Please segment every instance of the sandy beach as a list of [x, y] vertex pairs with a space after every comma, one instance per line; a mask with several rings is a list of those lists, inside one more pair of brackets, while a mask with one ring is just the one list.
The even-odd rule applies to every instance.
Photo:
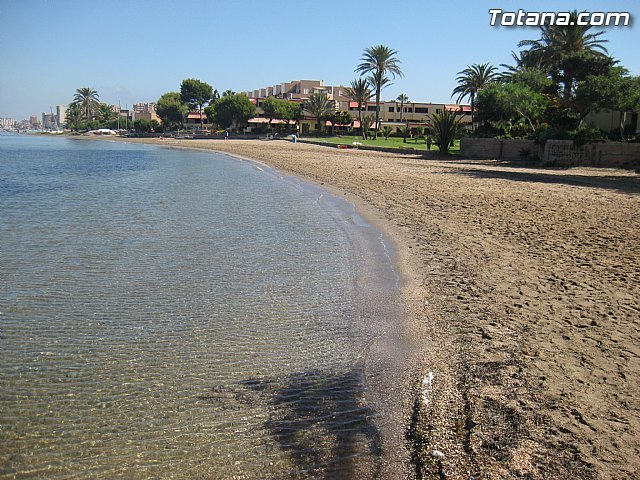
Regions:
[[640, 231], [640, 175], [630, 171], [578, 168], [558, 170], [515, 167], [491, 161], [439, 160], [410, 155], [336, 149], [282, 141], [236, 140], [185, 140], [179, 144], [168, 141], [126, 139], [161, 145], [210, 149], [258, 160], [276, 169], [319, 184], [351, 200], [369, 221], [388, 235], [396, 244], [396, 264], [404, 279], [403, 294], [407, 316], [406, 323], [390, 330], [392, 339], [406, 346], [397, 378], [376, 386], [386, 421], [384, 478], [510, 479], [515, 478], [631, 479], [640, 477]]

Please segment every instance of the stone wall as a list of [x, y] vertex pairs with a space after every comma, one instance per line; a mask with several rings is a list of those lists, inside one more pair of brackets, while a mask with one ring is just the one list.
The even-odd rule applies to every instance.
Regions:
[[483, 138], [461, 137], [461, 152], [467, 157], [471, 158], [494, 159], [500, 158], [501, 152], [501, 141], [494, 138]]
[[592, 160], [593, 166], [602, 167], [633, 168], [637, 169], [640, 165], [640, 143], [630, 143], [608, 142], [610, 143], [597, 144]]
[[461, 142], [461, 154], [466, 157], [471, 158], [493, 159], [515, 161], [528, 161], [553, 166], [587, 166], [609, 168], [623, 168], [632, 169], [640, 167], [640, 143], [632, 143], [612, 142], [587, 144], [576, 148], [571, 140], [548, 140], [543, 149], [532, 140], [510, 139], [500, 140], [493, 138], [478, 138], [462, 137]]
[[502, 153], [500, 159], [515, 161], [535, 161], [540, 158], [539, 145], [532, 140], [510, 139], [502, 140]]
[[550, 140], [546, 142], [543, 158], [544, 163], [555, 166], [586, 166], [612, 168], [624, 168], [631, 169], [640, 167], [640, 144], [636, 143], [608, 142], [587, 144], [579, 148], [574, 146], [572, 141]]

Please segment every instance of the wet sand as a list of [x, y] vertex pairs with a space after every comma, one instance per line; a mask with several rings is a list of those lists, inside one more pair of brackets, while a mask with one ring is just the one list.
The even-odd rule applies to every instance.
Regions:
[[[567, 478], [631, 479], [640, 477], [640, 218], [640, 175], [629, 171], [605, 169], [539, 169], [507, 166], [493, 161], [437, 160], [410, 155], [336, 149], [281, 141], [247, 141], [183, 140], [180, 144], [167, 141], [127, 139], [161, 145], [210, 149], [255, 159], [277, 169], [317, 183], [346, 196], [370, 222], [387, 233], [397, 245], [397, 265], [405, 280], [403, 290], [408, 321], [388, 334], [406, 347], [399, 377], [383, 382], [384, 372], [373, 372], [374, 389], [385, 402], [385, 478], [450, 478], [454, 479]], [[396, 354], [374, 346], [371, 354], [392, 357]], [[422, 382], [430, 372], [434, 380]]]

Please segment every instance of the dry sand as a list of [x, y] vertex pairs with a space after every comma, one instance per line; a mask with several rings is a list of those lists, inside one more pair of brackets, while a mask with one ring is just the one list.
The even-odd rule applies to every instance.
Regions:
[[[397, 243], [397, 265], [406, 280], [403, 292], [409, 321], [392, 334], [412, 343], [397, 384], [384, 391], [394, 425], [386, 436], [385, 478], [509, 479], [514, 478], [557, 479], [580, 478], [625, 479], [640, 478], [640, 343], [637, 336], [640, 319], [640, 175], [627, 171], [578, 168], [561, 170], [510, 167], [493, 161], [438, 160], [408, 155], [337, 149], [278, 141], [184, 141], [179, 146], [214, 149], [259, 160], [275, 168], [313, 181], [345, 195]], [[434, 373], [430, 389], [421, 384], [428, 371]], [[427, 404], [420, 397], [425, 388], [429, 392]], [[169, 144], [154, 139], [146, 143]]]

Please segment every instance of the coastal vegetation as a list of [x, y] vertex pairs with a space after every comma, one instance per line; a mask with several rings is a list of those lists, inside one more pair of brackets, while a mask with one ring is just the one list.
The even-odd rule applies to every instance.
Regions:
[[268, 120], [270, 126], [273, 120], [279, 120], [287, 122], [291, 120], [295, 120], [299, 118], [301, 113], [301, 108], [300, 104], [290, 102], [286, 100], [277, 98], [273, 96], [270, 96], [262, 101], [261, 106], [265, 116]]
[[156, 104], [156, 113], [161, 119], [164, 126], [169, 130], [176, 129], [181, 127], [188, 112], [188, 106], [182, 100], [179, 92], [167, 92], [159, 98]]
[[[379, 126], [381, 90], [386, 86], [388, 86], [396, 76], [403, 77], [404, 75], [400, 67], [400, 62], [396, 57], [397, 51], [392, 49], [385, 45], [377, 45], [365, 49], [360, 63], [357, 67], [355, 71], [363, 75], [369, 74], [369, 82], [375, 91], [375, 121], [374, 138], [377, 138]], [[392, 75], [390, 79], [388, 75]]]
[[[519, 51], [512, 52], [513, 64], [497, 67], [488, 63], [474, 63], [458, 71], [452, 95], [456, 102], [469, 101], [471, 123], [463, 126], [461, 121], [465, 112], [438, 111], [430, 115], [425, 123], [416, 125], [404, 112], [410, 96], [402, 92], [395, 98], [397, 117], [393, 124], [381, 124], [381, 92], [396, 79], [404, 76], [396, 50], [381, 44], [365, 48], [355, 70], [361, 76], [342, 89], [350, 102], [350, 111], [340, 110], [333, 99], [324, 92], [314, 92], [304, 101], [292, 101], [272, 95], [258, 100], [227, 89], [221, 96], [210, 84], [194, 78], [183, 79], [178, 90], [165, 93], [156, 101], [156, 112], [162, 123], [142, 121], [131, 124], [124, 118], [125, 127], [142, 133], [177, 130], [198, 119], [201, 130], [206, 123], [216, 129], [241, 130], [256, 114], [264, 120], [251, 125], [254, 132], [292, 133], [301, 130], [300, 120], [315, 120], [315, 136], [343, 134], [352, 135], [356, 128], [362, 141], [377, 140], [380, 133], [385, 143], [401, 135], [404, 144], [432, 137], [433, 145], [443, 152], [451, 151], [451, 137], [458, 140], [462, 134], [502, 138], [528, 138], [543, 143], [548, 139], [573, 139], [580, 142], [612, 139], [635, 140], [635, 120], [627, 125], [630, 115], [640, 112], [640, 77], [633, 76], [608, 53], [604, 31], [593, 32], [589, 26], [572, 22], [566, 26], [542, 25], [539, 38], [522, 40], [518, 44]], [[111, 106], [101, 104], [96, 90], [85, 86], [77, 90], [66, 114], [68, 127], [74, 130], [121, 127], [122, 120]], [[590, 115], [605, 110], [621, 112], [619, 126], [612, 131], [601, 131], [588, 126]], [[357, 124], [353, 118], [353, 106], [357, 107]], [[575, 20], [578, 14], [575, 10], [570, 17]], [[373, 98], [375, 108], [369, 104]]]
[[180, 90], [180, 95], [182, 102], [199, 112], [201, 128], [204, 128], [204, 107], [214, 100], [216, 99], [217, 94], [209, 84], [193, 78], [183, 80]]
[[[486, 63], [472, 65], [458, 73], [458, 84], [452, 93], [460, 99], [467, 97], [471, 102], [475, 134], [479, 136], [528, 138], [543, 142], [547, 139], [572, 139], [577, 142], [614, 140], [635, 140], [635, 123], [625, 130], [628, 113], [640, 111], [640, 77], [633, 76], [611, 56], [605, 46], [604, 31], [592, 32], [589, 25], [579, 25], [577, 11], [573, 11], [568, 26], [546, 25], [540, 27], [540, 38], [523, 40], [517, 46], [523, 50], [511, 54], [515, 65], [501, 65], [505, 70], [498, 75], [497, 68]], [[603, 131], [587, 126], [585, 120], [591, 115], [604, 110], [621, 112], [619, 127], [611, 131]]]
[[346, 88], [346, 94], [349, 99], [357, 104], [358, 114], [358, 118], [360, 126], [362, 138], [366, 141], [367, 137], [366, 133], [368, 128], [365, 128], [362, 111], [364, 105], [370, 100], [371, 96], [370, 81], [364, 77], [351, 81], [351, 86]]
[[256, 107], [244, 94], [238, 94], [228, 90], [223, 93], [222, 97], [213, 101], [205, 110], [207, 117], [216, 123], [221, 129], [236, 129], [245, 124], [249, 119], [255, 115]]
[[457, 102], [459, 102], [466, 97], [470, 100], [471, 108], [471, 115], [472, 131], [474, 127], [474, 105], [477, 93], [496, 78], [496, 67], [486, 64], [475, 64], [470, 66], [458, 73], [457, 81], [458, 85], [453, 89], [453, 94], [458, 95]]
[[99, 96], [96, 90], [89, 87], [84, 87], [76, 90], [72, 103], [78, 108], [85, 120], [93, 120], [95, 114], [99, 107]]
[[316, 118], [316, 132], [322, 133], [322, 128], [321, 124], [322, 120], [329, 117], [334, 111], [334, 103], [330, 101], [325, 93], [317, 92], [311, 94], [308, 100], [304, 104], [304, 111], [305, 111]]

